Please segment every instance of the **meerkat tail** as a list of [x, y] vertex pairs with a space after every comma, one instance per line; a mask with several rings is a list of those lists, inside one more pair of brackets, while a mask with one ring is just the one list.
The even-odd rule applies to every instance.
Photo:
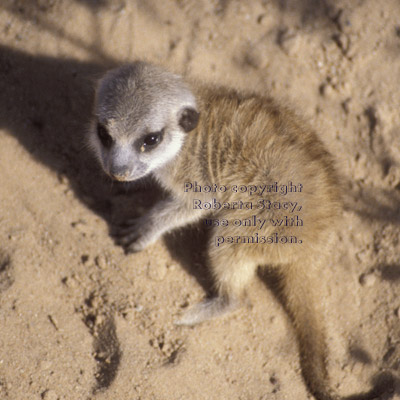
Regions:
[[317, 274], [311, 265], [299, 265], [290, 265], [282, 269], [280, 293], [285, 307], [293, 323], [298, 341], [302, 374], [305, 382], [309, 390], [317, 400], [336, 400], [340, 398], [330, 388], [326, 363], [327, 348], [323, 318], [317, 300], [322, 298], [315, 293], [319, 286]]

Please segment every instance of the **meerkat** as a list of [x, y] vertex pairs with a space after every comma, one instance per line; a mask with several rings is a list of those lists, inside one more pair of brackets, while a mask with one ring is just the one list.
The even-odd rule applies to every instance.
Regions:
[[130, 221], [117, 231], [120, 243], [135, 252], [144, 249], [167, 232], [201, 220], [210, 227], [207, 257], [218, 295], [190, 308], [178, 323], [186, 325], [193, 325], [235, 309], [243, 302], [244, 293], [259, 267], [266, 266], [276, 271], [279, 277], [279, 288], [297, 335], [303, 377], [310, 392], [319, 400], [330, 400], [338, 398], [329, 385], [326, 363], [327, 349], [321, 304], [324, 300], [321, 283], [326, 256], [341, 212], [341, 190], [333, 159], [316, 134], [296, 114], [269, 98], [218, 87], [189, 86], [181, 77], [155, 65], [139, 61], [110, 71], [100, 80], [97, 88], [93, 124], [89, 136], [91, 146], [105, 172], [117, 181], [134, 181], [151, 173], [169, 194], [168, 198], [161, 200], [146, 214]]

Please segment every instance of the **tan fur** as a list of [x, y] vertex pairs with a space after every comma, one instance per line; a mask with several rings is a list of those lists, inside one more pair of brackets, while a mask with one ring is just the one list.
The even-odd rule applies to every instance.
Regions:
[[[203, 187], [207, 185], [260, 185], [277, 181], [281, 183], [294, 182], [303, 184], [303, 192], [284, 195], [273, 193], [263, 197], [273, 201], [287, 201], [298, 202], [303, 208], [298, 214], [304, 222], [303, 227], [264, 227], [262, 231], [257, 227], [215, 227], [211, 235], [209, 246], [209, 259], [217, 290], [221, 296], [235, 302], [241, 298], [245, 289], [253, 278], [258, 266], [268, 265], [276, 268], [281, 277], [282, 292], [287, 309], [294, 323], [299, 342], [303, 375], [311, 392], [320, 400], [334, 398], [330, 393], [325, 362], [326, 351], [324, 322], [318, 304], [323, 302], [323, 294], [319, 289], [324, 278], [323, 268], [333, 233], [340, 216], [340, 187], [334, 168], [332, 158], [314, 132], [297, 119], [291, 111], [277, 106], [270, 100], [241, 94], [223, 89], [201, 91], [201, 116], [198, 128], [189, 133], [181, 153], [163, 172], [161, 182], [189, 209], [193, 209], [193, 200], [211, 201], [215, 197], [219, 202], [252, 201], [246, 194], [218, 193], [206, 194], [183, 191], [185, 182], [196, 182]], [[256, 234], [268, 236], [274, 232], [287, 236], [295, 236], [302, 240], [302, 244], [225, 244], [215, 247], [215, 236], [252, 236]], [[211, 218], [226, 219], [231, 223], [236, 219], [244, 220], [255, 214], [261, 219], [277, 218], [290, 213], [241, 209], [215, 211]], [[212, 317], [213, 310], [209, 305], [205, 310], [201, 305], [188, 313], [187, 322], [195, 322]], [[220, 314], [220, 307], [218, 302], [216, 314]], [[201, 213], [198, 209], [192, 213]]]

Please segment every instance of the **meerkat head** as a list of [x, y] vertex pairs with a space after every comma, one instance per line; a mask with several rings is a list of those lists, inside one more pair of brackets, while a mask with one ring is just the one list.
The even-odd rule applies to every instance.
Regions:
[[90, 133], [90, 143], [105, 172], [115, 179], [122, 181], [132, 181], [140, 178], [152, 171], [163, 166], [174, 158], [180, 150], [185, 139], [185, 135], [196, 127], [199, 119], [195, 97], [179, 76], [166, 71], [159, 67], [143, 62], [136, 62], [110, 71], [99, 82], [96, 93], [95, 116]]

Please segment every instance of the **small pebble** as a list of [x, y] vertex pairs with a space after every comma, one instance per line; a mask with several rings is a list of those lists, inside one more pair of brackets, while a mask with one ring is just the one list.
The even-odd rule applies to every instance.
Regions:
[[103, 270], [107, 268], [108, 261], [105, 255], [99, 255], [95, 258], [95, 262], [98, 267]]
[[165, 277], [167, 273], [168, 269], [166, 264], [164, 263], [159, 263], [161, 264], [155, 263], [153, 263], [148, 265], [147, 270], [147, 274], [149, 278], [155, 281], [162, 281]]
[[43, 371], [51, 369], [52, 366], [52, 362], [47, 360], [44, 360], [40, 362], [39, 366], [41, 371]]
[[55, 391], [51, 390], [45, 390], [47, 391], [43, 392], [42, 397], [43, 400], [58, 400], [58, 397]]
[[362, 286], [371, 287], [375, 284], [376, 280], [376, 275], [375, 277], [374, 273], [369, 273], [367, 274], [362, 274], [359, 279], [360, 283]]
[[349, 37], [343, 33], [336, 35], [334, 39], [336, 40], [335, 41], [342, 51], [345, 53], [349, 50], [350, 44]]
[[330, 98], [334, 95], [334, 89], [330, 84], [326, 83], [325, 83], [320, 86], [320, 93], [323, 97]]

